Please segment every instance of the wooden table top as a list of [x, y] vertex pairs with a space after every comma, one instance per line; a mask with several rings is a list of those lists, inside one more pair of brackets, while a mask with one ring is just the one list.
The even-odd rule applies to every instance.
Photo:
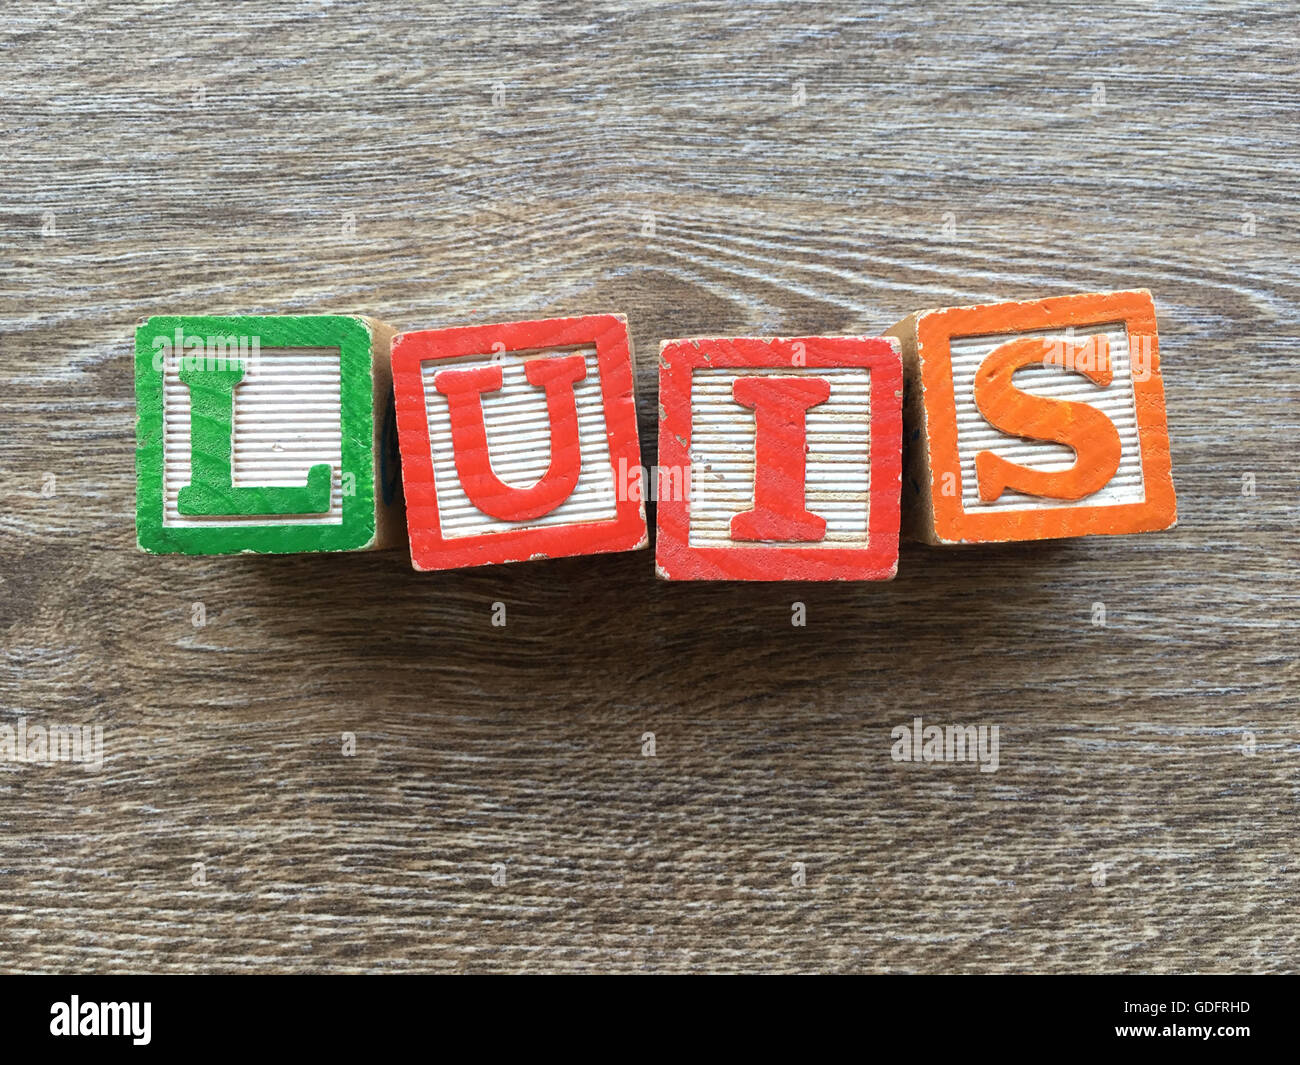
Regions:
[[[103, 726], [104, 767], [0, 763], [0, 969], [7, 971], [817, 971], [1272, 971], [1298, 968], [1297, 429], [1300, 252], [1295, 12], [1289, 5], [1055, 4], [1013, 11], [997, 4], [636, 4], [413, 5], [37, 4], [19, 0], [0, 14], [7, 87], [0, 99], [0, 478], [0, 724]], [[134, 549], [132, 327], [155, 313], [370, 313], [404, 329], [612, 310], [628, 314], [637, 356], [642, 453], [655, 456], [657, 342], [671, 336], [874, 333], [921, 308], [1132, 286], [1155, 294], [1181, 525], [1168, 534], [951, 550], [904, 544], [897, 581], [886, 585], [671, 585], [655, 581], [649, 552], [417, 575], [401, 551], [328, 557], [154, 558]], [[890, 731], [914, 719], [1000, 727], [1000, 769], [893, 762]]]

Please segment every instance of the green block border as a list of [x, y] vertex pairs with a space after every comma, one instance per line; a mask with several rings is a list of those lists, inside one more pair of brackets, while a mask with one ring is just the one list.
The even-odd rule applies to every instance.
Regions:
[[[316, 316], [157, 316], [146, 319], [136, 330], [135, 382], [137, 405], [136, 471], [137, 475], [137, 543], [146, 552], [203, 555], [242, 553], [288, 553], [360, 550], [373, 545], [376, 534], [373, 331], [363, 317], [320, 315]], [[163, 527], [163, 371], [154, 367], [153, 340], [160, 336], [172, 337], [179, 326], [188, 334], [258, 336], [261, 347], [331, 347], [340, 351], [342, 469], [355, 474], [355, 494], [343, 498], [341, 525], [232, 526], [208, 528]]]

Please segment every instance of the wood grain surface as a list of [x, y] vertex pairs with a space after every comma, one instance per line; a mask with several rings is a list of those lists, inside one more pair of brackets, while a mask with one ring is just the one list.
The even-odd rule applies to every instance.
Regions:
[[[1296, 4], [699, 4], [17, 3], [0, 11], [0, 447], [0, 724], [103, 726], [104, 768], [0, 762], [0, 967], [7, 971], [1275, 971], [1300, 969], [1300, 724], [1297, 711], [1297, 428], [1300, 256]], [[404, 329], [610, 310], [628, 314], [636, 347], [641, 444], [654, 457], [658, 340], [682, 335], [870, 334], [923, 307], [1138, 286], [1155, 293], [1181, 524], [1170, 534], [953, 550], [904, 545], [897, 581], [886, 585], [702, 585], [656, 582], [649, 552], [420, 575], [399, 550], [337, 557], [156, 558], [134, 549], [132, 327], [144, 314], [368, 312]], [[890, 730], [912, 720], [1000, 727], [1000, 768], [893, 762]]]

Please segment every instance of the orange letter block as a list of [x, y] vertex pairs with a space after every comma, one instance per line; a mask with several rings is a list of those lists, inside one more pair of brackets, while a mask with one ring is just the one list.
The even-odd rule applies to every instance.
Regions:
[[1176, 512], [1154, 308], [1149, 291], [1129, 291], [917, 312], [888, 331], [902, 340], [907, 384], [908, 457], [903, 490], [906, 530], [916, 538], [943, 544], [1009, 541], [1161, 530], [1175, 525]]

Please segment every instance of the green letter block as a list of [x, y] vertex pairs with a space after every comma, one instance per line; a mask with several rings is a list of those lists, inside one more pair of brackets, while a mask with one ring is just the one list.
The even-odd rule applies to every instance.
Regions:
[[363, 550], [397, 541], [404, 526], [400, 510], [390, 513], [399, 481], [391, 408], [389, 347], [393, 330], [377, 320], [348, 316], [150, 317], [136, 332], [137, 452], [137, 532], [140, 548], [153, 553], [215, 554]]

